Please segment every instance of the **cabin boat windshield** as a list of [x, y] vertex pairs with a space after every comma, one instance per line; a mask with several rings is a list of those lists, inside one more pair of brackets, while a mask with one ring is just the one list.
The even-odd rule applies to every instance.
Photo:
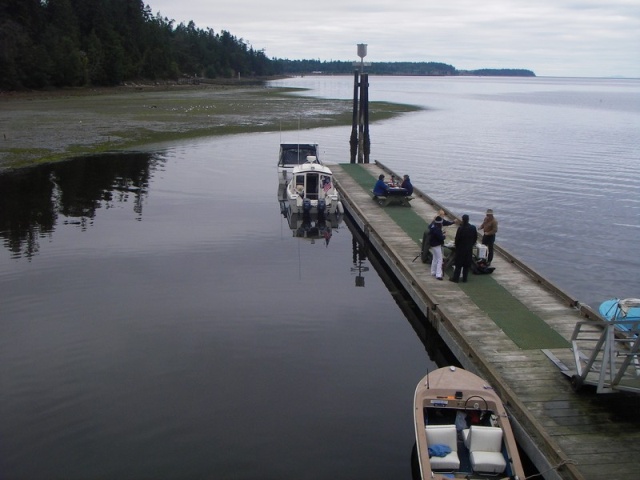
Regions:
[[290, 165], [299, 165], [304, 164], [309, 156], [317, 158], [317, 148], [313, 145], [291, 144], [286, 144], [281, 146], [281, 152], [279, 162], [279, 166]]

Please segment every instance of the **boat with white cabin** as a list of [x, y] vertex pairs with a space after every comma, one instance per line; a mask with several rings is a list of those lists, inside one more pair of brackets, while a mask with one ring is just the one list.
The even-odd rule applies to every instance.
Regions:
[[322, 213], [327, 214], [342, 213], [343, 208], [339, 198], [339, 194], [334, 184], [332, 171], [328, 167], [317, 162], [315, 157], [310, 156], [305, 163], [295, 167], [292, 172], [292, 177], [285, 190], [289, 213]]
[[454, 478], [474, 480], [489, 479], [525, 480], [525, 476], [516, 443], [507, 413], [498, 395], [485, 380], [466, 370], [451, 366], [438, 369], [426, 375], [417, 385], [414, 397], [414, 418], [416, 443], [412, 457], [414, 477], [422, 480], [433, 479], [441, 480]]
[[291, 179], [294, 168], [307, 162], [309, 157], [314, 157], [316, 163], [320, 163], [318, 144], [312, 143], [281, 143], [279, 152], [278, 165], [277, 164], [279, 182], [286, 185]]

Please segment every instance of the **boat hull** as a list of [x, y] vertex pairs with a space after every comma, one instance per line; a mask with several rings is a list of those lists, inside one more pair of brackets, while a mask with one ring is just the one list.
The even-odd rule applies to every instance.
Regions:
[[615, 328], [627, 332], [637, 331], [640, 320], [640, 299], [622, 299], [614, 298], [601, 303], [599, 307], [599, 312], [606, 321], [615, 322]]
[[323, 214], [330, 215], [338, 213], [338, 203], [337, 199], [333, 200], [328, 203], [326, 201], [318, 200], [310, 200], [306, 203], [304, 198], [297, 196], [296, 197], [288, 198], [289, 212], [292, 214], [302, 214], [306, 213], [315, 214]]

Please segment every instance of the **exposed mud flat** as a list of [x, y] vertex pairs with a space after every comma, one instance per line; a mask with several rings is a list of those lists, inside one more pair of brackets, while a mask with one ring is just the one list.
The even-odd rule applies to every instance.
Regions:
[[[293, 90], [260, 86], [202, 85], [132, 85], [114, 88], [61, 90], [40, 92], [0, 93], [0, 169], [15, 168], [70, 158], [74, 156], [136, 148], [144, 144], [195, 137], [248, 132], [304, 129], [324, 126], [351, 125], [352, 101], [331, 100], [291, 95]], [[415, 108], [384, 103], [371, 103], [370, 108], [371, 121], [390, 117]]]

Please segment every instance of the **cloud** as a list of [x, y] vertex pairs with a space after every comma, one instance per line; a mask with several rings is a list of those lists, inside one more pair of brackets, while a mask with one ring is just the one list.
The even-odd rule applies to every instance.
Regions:
[[640, 3], [636, 0], [541, 0], [534, 2], [523, 0], [451, 0], [447, 2], [404, 0], [392, 2], [377, 0], [368, 1], [356, 0], [349, 2], [334, 0], [318, 1], [302, 0], [295, 2], [250, 0], [213, 4], [208, 0], [192, 0], [182, 3], [166, 0], [151, 0], [151, 10], [179, 23], [192, 20], [200, 28], [212, 28], [216, 33], [225, 30], [271, 57], [294, 59], [308, 59], [358, 61], [356, 44], [368, 43], [367, 61], [434, 61], [448, 63], [459, 69], [494, 68], [527, 68], [545, 76], [606, 76], [617, 75], [640, 77]]

